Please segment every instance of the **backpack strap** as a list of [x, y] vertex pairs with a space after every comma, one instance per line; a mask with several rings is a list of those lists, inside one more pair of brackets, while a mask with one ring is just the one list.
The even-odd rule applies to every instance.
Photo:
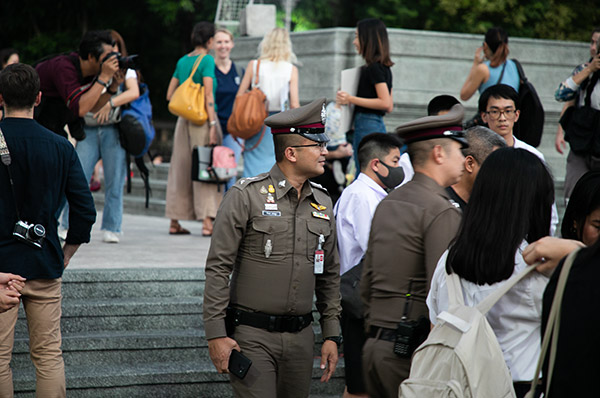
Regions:
[[516, 65], [520, 80], [521, 84], [522, 84], [526, 83], [528, 79], [527, 78], [525, 74], [521, 64], [520, 63], [517, 59], [511, 59], [515, 64]]
[[552, 347], [550, 351], [550, 356], [548, 369], [546, 379], [546, 396], [548, 396], [555, 362], [559, 331], [561, 311], [563, 296], [567, 280], [574, 261], [580, 249], [579, 247], [568, 255], [563, 265], [557, 284], [549, 315], [545, 332], [543, 337], [540, 355], [530, 391], [527, 393], [526, 398], [532, 398], [540, 379], [541, 370], [550, 344], [550, 340], [552, 337]]
[[505, 61], [502, 68], [500, 76], [496, 84], [500, 84], [502, 80], [505, 70], [507, 63], [507, 61]]
[[495, 304], [501, 297], [505, 294], [515, 285], [538, 266], [542, 263], [539, 262], [532, 265], [528, 266], [517, 274], [513, 276], [501, 286], [489, 295], [476, 306], [476, 307], [481, 313], [485, 315]]
[[462, 288], [459, 276], [454, 272], [451, 274], [446, 274], [446, 282], [448, 291], [449, 307], [454, 307], [452, 306], [459, 305], [463, 306], [465, 305]]

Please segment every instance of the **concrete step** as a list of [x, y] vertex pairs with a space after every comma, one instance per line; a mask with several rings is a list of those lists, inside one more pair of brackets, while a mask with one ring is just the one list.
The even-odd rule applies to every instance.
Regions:
[[[175, 359], [169, 362], [152, 362], [140, 363], [133, 367], [126, 364], [93, 365], [86, 367], [81, 366], [74, 368], [68, 365], [65, 368], [67, 383], [67, 395], [71, 398], [89, 398], [174, 397], [183, 398], [187, 397], [226, 398], [234, 397], [227, 375], [221, 375], [217, 373], [211, 363], [200, 361], [179, 361]], [[323, 371], [319, 368], [320, 360], [316, 358], [313, 365], [311, 389], [310, 397], [341, 396], [344, 388], [343, 369], [343, 358], [339, 362], [333, 377], [327, 384], [319, 381]], [[33, 370], [18, 370], [13, 372], [13, 377], [17, 398], [34, 398], [35, 382]]]
[[[100, 331], [171, 329], [185, 329], [202, 327], [202, 297], [160, 297], [158, 298], [132, 298], [77, 300], [64, 300], [62, 307], [61, 329], [64, 334]], [[15, 330], [16, 336], [27, 336], [27, 329], [24, 314], [17, 323]]]
[[[76, 333], [64, 333], [62, 346], [64, 359], [66, 366], [74, 368], [96, 365], [127, 364], [134, 366], [140, 363], [157, 362], [162, 362], [166, 363], [175, 360], [188, 362], [209, 360], [207, 346], [204, 331], [200, 329], [186, 329], [176, 330], [161, 330], [125, 331]], [[29, 346], [26, 338], [16, 338], [11, 365], [12, 369], [33, 369], [29, 356]]]
[[190, 296], [203, 297], [205, 276], [203, 268], [172, 268], [168, 269], [154, 268], [138, 269], [70, 269], [63, 275], [63, 299], [123, 298], [140, 297], [175, 297]]

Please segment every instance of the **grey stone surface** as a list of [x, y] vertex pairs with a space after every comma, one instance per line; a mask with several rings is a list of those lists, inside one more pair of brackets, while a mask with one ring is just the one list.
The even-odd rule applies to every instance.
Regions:
[[182, 226], [191, 231], [192, 235], [168, 235], [169, 219], [162, 217], [144, 216], [140, 215], [124, 214], [122, 226], [123, 233], [118, 244], [109, 244], [102, 242], [103, 233], [101, 229], [102, 211], [97, 214], [97, 220], [93, 227], [90, 244], [83, 244], [73, 258], [65, 273], [66, 278], [71, 269], [132, 268], [204, 268], [210, 242], [210, 238], [201, 236], [202, 223], [197, 221], [181, 221]]
[[271, 4], [248, 4], [241, 12], [239, 28], [240, 34], [246, 36], [255, 36], [262, 37], [276, 27], [276, 6]]

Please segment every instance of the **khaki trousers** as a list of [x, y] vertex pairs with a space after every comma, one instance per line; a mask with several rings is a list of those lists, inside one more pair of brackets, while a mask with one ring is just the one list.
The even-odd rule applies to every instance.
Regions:
[[191, 177], [192, 151], [194, 146], [205, 146], [209, 144], [210, 139], [208, 122], [199, 127], [180, 117], [179, 117], [176, 124], [173, 142], [173, 147], [168, 176], [166, 198], [166, 209], [165, 213], [167, 218], [179, 220], [202, 220], [207, 217], [215, 218], [224, 193], [224, 187], [216, 184], [193, 181]]
[[[26, 313], [29, 335], [30, 357], [36, 369], [36, 398], [62, 398], [66, 396], [66, 388], [63, 357], [62, 359], [60, 326], [61, 310], [61, 279], [46, 280], [42, 279], [26, 281], [21, 298]], [[0, 315], [0, 398], [13, 398], [13, 384], [10, 366], [14, 342], [14, 330], [18, 315], [18, 305]]]
[[368, 395], [372, 398], [397, 398], [399, 386], [404, 379], [408, 378], [410, 370], [410, 359], [399, 358], [393, 351], [393, 347], [394, 343], [387, 341], [368, 338], [363, 348], [363, 362], [364, 376]]
[[310, 326], [297, 333], [278, 333], [248, 326], [242, 325], [236, 327], [233, 337], [238, 343], [242, 353], [252, 360], [252, 364], [248, 373], [243, 380], [230, 374], [230, 379], [236, 397], [243, 398], [305, 398], [309, 396], [313, 364], [314, 333]]

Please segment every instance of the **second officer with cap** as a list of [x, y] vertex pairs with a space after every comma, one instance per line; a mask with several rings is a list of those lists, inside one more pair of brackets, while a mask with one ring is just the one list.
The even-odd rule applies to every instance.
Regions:
[[[425, 117], [399, 126], [395, 131], [406, 143], [415, 174], [412, 180], [395, 190], [380, 202], [373, 217], [367, 252], [364, 259], [361, 283], [361, 293], [365, 307], [365, 322], [368, 328], [368, 338], [363, 348], [363, 363], [367, 391], [370, 397], [397, 397], [399, 384], [409, 375], [411, 354], [419, 340], [419, 336], [426, 336], [429, 329], [428, 313], [425, 301], [433, 273], [440, 257], [456, 234], [461, 220], [461, 213], [450, 201], [445, 188], [458, 182], [463, 172], [464, 157], [460, 149], [468, 146], [461, 127], [464, 110], [458, 103], [446, 115]], [[406, 344], [394, 344], [397, 340]]]
[[206, 278], [203, 314], [211, 359], [219, 372], [227, 372], [231, 350], [239, 350], [253, 362], [245, 379], [229, 376], [237, 397], [308, 397], [313, 365], [314, 334], [311, 326], [313, 297], [315, 293], [323, 336], [321, 367], [324, 371], [321, 381], [328, 381], [335, 369], [338, 359], [340, 302], [339, 285], [339, 265], [332, 203], [326, 190], [307, 179], [323, 174], [328, 137], [324, 133], [324, 98], [301, 107], [277, 114], [266, 119], [264, 123], [271, 127], [275, 146], [276, 163], [269, 172], [241, 180], [226, 194], [216, 218], [206, 266]]

